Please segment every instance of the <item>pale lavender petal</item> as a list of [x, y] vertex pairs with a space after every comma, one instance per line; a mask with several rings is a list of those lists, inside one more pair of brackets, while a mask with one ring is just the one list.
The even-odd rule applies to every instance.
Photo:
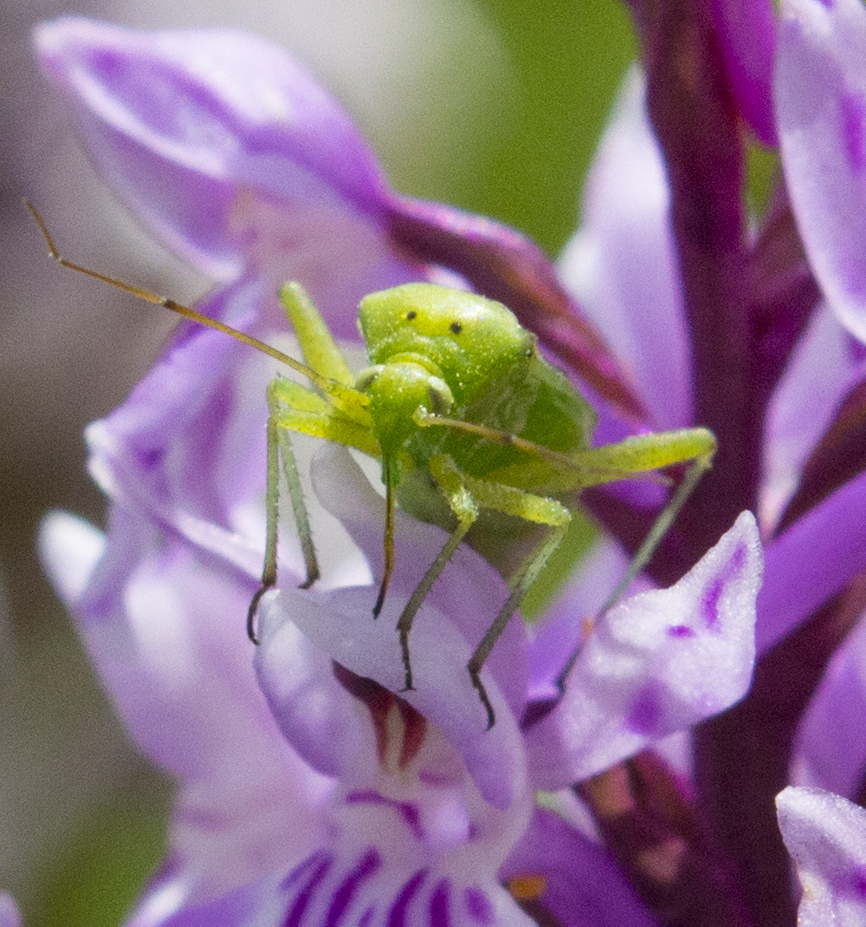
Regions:
[[0, 927], [23, 927], [23, 921], [13, 898], [8, 893], [0, 892]]
[[859, 622], [847, 637], [827, 665], [824, 676], [800, 722], [794, 755], [792, 780], [798, 784], [814, 786], [845, 796], [855, 796], [861, 788], [866, 764], [866, 621], [862, 615]]
[[766, 547], [764, 582], [758, 597], [759, 620], [756, 633], [758, 652], [763, 653], [808, 618], [827, 600], [845, 588], [866, 565], [866, 474], [862, 474], [841, 487], [799, 519]]
[[636, 68], [627, 77], [609, 125], [597, 153], [585, 188], [582, 227], [566, 248], [561, 260], [562, 277], [627, 369], [658, 429], [691, 425], [690, 358], [669, 218], [670, 195], [659, 147], [650, 128], [645, 106], [645, 78]]
[[302, 281], [340, 336], [357, 339], [356, 306], [364, 294], [424, 275], [391, 247], [381, 214], [386, 187], [377, 162], [343, 110], [279, 47], [244, 33], [218, 29], [142, 32], [84, 19], [64, 18], [37, 27], [36, 41], [43, 67], [52, 81], [66, 94], [94, 159], [106, 179], [168, 245], [217, 280], [235, 280], [242, 272], [259, 277], [272, 302], [279, 285], [290, 278]]
[[779, 824], [785, 844], [795, 864], [803, 890], [798, 916], [798, 927], [861, 927], [866, 921], [866, 810], [834, 794], [817, 789], [788, 787], [776, 799]]
[[[375, 577], [382, 576], [383, 562], [384, 501], [366, 479], [359, 479], [359, 470], [345, 450], [326, 444], [317, 455], [312, 469], [313, 485], [322, 504], [347, 531], [366, 556]], [[506, 587], [497, 571], [464, 544], [460, 546], [428, 596], [427, 602], [445, 614], [473, 649], [479, 643], [507, 597]], [[527, 631], [516, 614], [506, 628], [485, 664], [485, 670], [492, 675], [514, 715], [521, 717], [526, 697], [526, 661]], [[413, 591], [445, 542], [446, 534], [439, 529], [410, 517], [397, 510], [394, 523], [400, 539], [396, 546], [396, 573], [405, 592]], [[396, 598], [387, 601], [378, 621], [395, 627], [402, 607]]]
[[729, 79], [742, 115], [760, 141], [767, 145], [776, 145], [776, 133], [772, 100], [772, 73], [775, 50], [776, 28], [773, 6], [770, 0], [713, 0], [712, 5]]
[[[112, 514], [111, 537], [100, 560], [95, 530], [70, 516], [55, 515], [45, 524], [40, 542], [50, 574], [64, 577], [58, 588], [76, 619], [88, 652], [138, 748], [149, 758], [181, 781], [171, 838], [172, 878], [159, 889], [162, 904], [204, 901], [300, 858], [320, 831], [320, 809], [332, 786], [304, 765], [285, 742], [258, 687], [252, 665], [252, 647], [245, 634], [245, 614], [250, 592], [247, 582], [237, 583], [231, 573], [200, 561], [190, 548], [168, 542], [150, 525], [115, 507]], [[250, 795], [267, 796], [267, 801], [250, 801]]]
[[[500, 870], [501, 879], [508, 885], [514, 880], [513, 890], [524, 889], [530, 912], [549, 916], [549, 923], [561, 924], [565, 927], [651, 927], [656, 923], [645, 910], [609, 852], [583, 835], [562, 818], [550, 812], [537, 809], [524, 836]], [[530, 896], [527, 891], [537, 887], [538, 891]], [[538, 923], [548, 922], [537, 916]]]
[[866, 252], [861, 245], [866, 238], [866, 11], [858, 0], [783, 0], [776, 61], [775, 94], [781, 152], [787, 185], [809, 261], [831, 308], [858, 339], [866, 341]]
[[760, 520], [765, 532], [772, 529], [797, 486], [804, 465], [811, 451], [831, 421], [838, 406], [850, 388], [863, 374], [863, 362], [851, 348], [856, 343], [825, 306], [815, 314], [797, 347], [772, 397], [768, 408], [765, 430], [763, 470], [764, 474], [760, 497]]
[[63, 18], [40, 26], [35, 36], [42, 63], [49, 76], [68, 94], [101, 168], [115, 187], [166, 238], [219, 277], [235, 276], [241, 240], [231, 241], [231, 227], [240, 189], [247, 188], [260, 196], [327, 206], [340, 200], [343, 209], [374, 211], [385, 187], [375, 158], [342, 109], [278, 46], [245, 33], [219, 29], [142, 32], [85, 19]]
[[660, 738], [722, 711], [742, 697], [750, 683], [754, 659], [755, 600], [762, 573], [761, 548], [754, 517], [746, 511], [711, 551], [671, 589], [650, 591], [625, 600], [600, 620], [580, 655], [566, 684], [566, 692], [556, 709], [526, 732], [535, 787], [553, 790], [595, 774]]

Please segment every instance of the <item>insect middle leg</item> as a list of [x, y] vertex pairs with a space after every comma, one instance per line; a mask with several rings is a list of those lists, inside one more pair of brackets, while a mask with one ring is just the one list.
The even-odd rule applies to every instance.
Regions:
[[550, 527], [552, 531], [539, 547], [528, 557], [512, 579], [509, 596], [468, 661], [467, 666], [473, 684], [487, 713], [489, 730], [495, 722], [495, 713], [480, 676], [483, 665], [510, 620], [552, 553], [561, 541], [571, 520], [571, 513], [557, 501], [532, 494], [510, 486], [469, 477], [461, 472], [450, 458], [444, 455], [435, 455], [430, 462], [431, 472], [446, 496], [458, 520], [457, 526], [412, 595], [397, 623], [406, 675], [406, 689], [413, 688], [408, 637], [414, 617], [433, 585], [478, 516], [480, 508], [486, 508]]

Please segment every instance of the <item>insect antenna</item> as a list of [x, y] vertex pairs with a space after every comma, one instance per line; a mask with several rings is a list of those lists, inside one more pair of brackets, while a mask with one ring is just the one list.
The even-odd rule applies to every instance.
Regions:
[[64, 267], [103, 282], [143, 300], [163, 307], [198, 324], [218, 331], [271, 357], [301, 374], [321, 388], [328, 396], [334, 392], [332, 381], [324, 377], [308, 366], [262, 341], [180, 303], [71, 261], [61, 256], [43, 218], [31, 201], [25, 198], [24, 202], [47, 244], [51, 258]]

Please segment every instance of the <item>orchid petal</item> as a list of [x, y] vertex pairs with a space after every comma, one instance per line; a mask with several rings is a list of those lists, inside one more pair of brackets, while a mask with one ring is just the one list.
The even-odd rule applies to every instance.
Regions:
[[342, 337], [356, 337], [354, 309], [367, 292], [418, 277], [418, 272], [390, 249], [381, 216], [386, 189], [377, 161], [343, 110], [282, 49], [262, 39], [225, 29], [176, 30], [141, 32], [84, 19], [62, 18], [38, 27], [35, 39], [44, 71], [67, 95], [97, 163], [109, 182], [170, 247], [214, 278], [227, 283], [246, 271], [263, 276], [273, 292], [288, 279], [301, 279]]
[[8, 893], [0, 892], [0, 927], [23, 927], [23, 921], [13, 898]]
[[814, 786], [843, 795], [856, 795], [861, 786], [866, 759], [866, 621], [862, 615], [857, 625], [846, 638], [830, 661], [809, 706], [800, 721], [795, 752], [793, 780], [798, 784]]
[[[473, 649], [461, 630], [482, 624], [492, 602], [507, 595], [495, 571], [469, 549], [459, 549], [416, 615], [410, 637], [414, 690], [406, 692], [404, 667], [395, 625], [406, 601], [448, 536], [441, 529], [420, 523], [398, 512], [395, 521], [396, 565], [383, 612], [376, 621], [371, 615], [378, 588], [372, 584], [325, 591], [286, 590], [261, 607], [261, 644], [256, 659], [260, 679], [287, 737], [294, 743], [310, 743], [309, 717], [319, 717], [323, 709], [302, 708], [309, 691], [285, 687], [293, 657], [285, 636], [293, 637], [292, 623], [333, 660], [359, 676], [369, 678], [399, 695], [440, 728], [462, 755], [483, 796], [497, 807], [507, 807], [522, 788], [524, 757], [515, 719], [522, 710], [522, 689], [511, 689], [519, 700], [513, 709], [505, 700], [496, 681], [495, 669], [483, 671], [483, 680], [496, 714], [496, 724], [486, 732], [487, 717], [465, 667]], [[322, 448], [314, 468], [316, 489], [320, 499], [351, 522], [346, 526], [374, 564], [381, 556], [382, 501], [342, 447]], [[501, 639], [490, 662], [499, 661], [501, 678], [523, 679], [523, 653]], [[338, 753], [324, 768], [341, 768], [352, 740], [321, 742], [319, 749]], [[342, 695], [339, 704], [325, 711], [339, 729], [349, 730], [351, 707]], [[451, 603], [451, 609], [442, 608], [442, 601]]]
[[809, 617], [832, 596], [843, 590], [866, 565], [866, 519], [862, 516], [866, 508], [866, 475], [861, 474], [841, 487], [804, 515], [766, 547], [764, 583], [758, 596], [757, 644], [759, 653], [765, 652]]
[[566, 692], [556, 709], [526, 732], [535, 787], [554, 789], [588, 777], [639, 751], [650, 742], [724, 710], [743, 696], [750, 683], [754, 659], [755, 598], [762, 571], [761, 549], [754, 517], [744, 512], [713, 549], [671, 589], [646, 591], [615, 606], [600, 621], [581, 652], [566, 685]]
[[[155, 530], [116, 506], [113, 513], [110, 540], [99, 560], [100, 539], [94, 529], [69, 516], [56, 515], [46, 522], [42, 535], [43, 555], [51, 572], [69, 577], [58, 587], [76, 618], [87, 649], [138, 747], [153, 761], [182, 781], [172, 832], [173, 875], [160, 890], [176, 904], [203, 901], [298, 859], [318, 832], [317, 806], [326, 799], [331, 785], [304, 766], [282, 739], [256, 682], [243, 625], [249, 591], [246, 583], [237, 584], [231, 574], [203, 566], [188, 548], [160, 542]], [[250, 794], [269, 795], [267, 803], [250, 803]]]
[[866, 255], [861, 245], [866, 236], [866, 11], [858, 0], [783, 0], [780, 20], [775, 81], [775, 93], [781, 152], [788, 189], [808, 258], [830, 306], [842, 322], [860, 341], [866, 341]]
[[500, 876], [539, 923], [554, 922], [565, 927], [653, 927], [654, 922], [640, 902], [609, 852], [586, 837], [560, 817], [548, 811], [537, 809], [524, 836], [500, 870]]
[[798, 917], [798, 927], [826, 927], [831, 924], [841, 927], [860, 927], [866, 918], [866, 810], [834, 794], [817, 789], [788, 787], [776, 799], [780, 829], [786, 846], [796, 865], [803, 890]]

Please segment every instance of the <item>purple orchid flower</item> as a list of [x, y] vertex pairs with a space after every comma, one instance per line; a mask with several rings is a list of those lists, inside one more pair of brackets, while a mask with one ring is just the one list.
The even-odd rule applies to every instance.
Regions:
[[[541, 252], [512, 230], [446, 207], [401, 199], [389, 189], [369, 151], [338, 107], [280, 51], [249, 37], [218, 31], [146, 34], [62, 19], [37, 35], [44, 69], [69, 97], [99, 167], [148, 223], [221, 285], [200, 308], [273, 342], [287, 336], [275, 299], [277, 284], [300, 278], [339, 335], [354, 335], [354, 306], [367, 291], [411, 279], [461, 280], [510, 306], [590, 389], [605, 438], [644, 428], [708, 424], [721, 438], [715, 467], [653, 560], [642, 588], [589, 627], [660, 502], [654, 486], [587, 493], [587, 502], [623, 548], [605, 547], [569, 582], [532, 635], [515, 620], [484, 669], [498, 723], [486, 734], [464, 662], [489, 621], [489, 604], [507, 591], [492, 567], [471, 550], [459, 550], [419, 614], [413, 633], [416, 691], [400, 694], [400, 653], [389, 612], [367, 621], [380, 571], [382, 502], [343, 450], [298, 445], [323, 562], [323, 580], [309, 591], [294, 588], [304, 576], [299, 545], [282, 543], [279, 590], [261, 603], [261, 645], [254, 660], [244, 637], [242, 613], [257, 584], [264, 538], [264, 388], [276, 369], [271, 362], [218, 334], [186, 327], [122, 407], [89, 429], [91, 472], [111, 499], [110, 529], [106, 537], [68, 516], [53, 516], [42, 536], [45, 559], [96, 664], [142, 751], [178, 778], [170, 855], [130, 919], [131, 924], [750, 924], [791, 922], [794, 898], [787, 888], [787, 857], [772, 812], [792, 764], [840, 777], [842, 764], [797, 725], [809, 702], [818, 713], [831, 697], [814, 691], [828, 661], [863, 609], [855, 579], [866, 565], [865, 480], [858, 454], [863, 354], [829, 313], [800, 247], [791, 210], [781, 192], [751, 237], [742, 201], [743, 137], [734, 100], [766, 140], [785, 129], [767, 120], [767, 72], [747, 107], [750, 67], [738, 51], [737, 6], [634, 5], [646, 50], [646, 84], [633, 77], [601, 148], [587, 188], [585, 225], [564, 259], [563, 273], [576, 302]], [[443, 540], [439, 529], [401, 517], [389, 610], [396, 614]], [[674, 731], [692, 730], [691, 748], [678, 756], [639, 751]], [[765, 583], [758, 597], [756, 684], [739, 705], [753, 672], [755, 599], [762, 569], [754, 508], [767, 544]], [[574, 646], [584, 642], [561, 700], [554, 684]], [[835, 705], [861, 680], [839, 671]], [[844, 762], [850, 784], [863, 757], [849, 750]], [[547, 790], [552, 810], [534, 805], [535, 789]]]

